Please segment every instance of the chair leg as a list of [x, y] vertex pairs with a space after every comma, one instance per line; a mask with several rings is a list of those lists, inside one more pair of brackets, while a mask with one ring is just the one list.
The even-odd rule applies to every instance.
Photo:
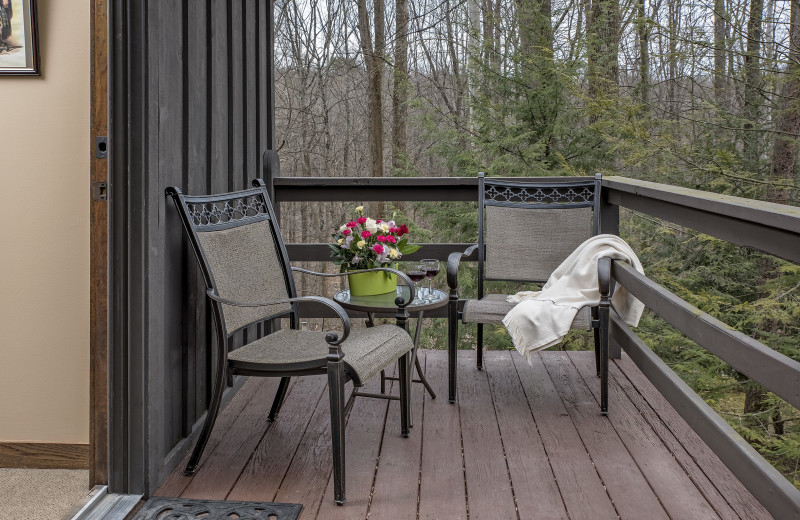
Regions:
[[334, 487], [334, 502], [338, 505], [343, 505], [345, 501], [345, 413], [344, 388], [345, 381], [343, 361], [333, 362], [329, 360], [327, 369], [330, 404], [333, 469]]
[[603, 257], [598, 260], [598, 285], [600, 296], [600, 300], [598, 309], [600, 357], [601, 401], [601, 415], [608, 415], [608, 368], [609, 346], [609, 323], [611, 284], [611, 258]]
[[452, 299], [449, 303], [448, 316], [448, 399], [450, 403], [455, 403], [456, 393], [457, 369], [457, 354], [458, 332], [457, 300]]
[[224, 390], [226, 386], [225, 367], [225, 363], [219, 363], [214, 383], [214, 387], [208, 409], [205, 421], [188, 463], [184, 471], [184, 475], [189, 476], [193, 475], [197, 470], [197, 466], [207, 443], [212, 429], [218, 414]]
[[270, 411], [268, 417], [268, 422], [274, 422], [280, 410], [285, 399], [291, 377], [282, 377], [275, 397]]
[[406, 353], [398, 359], [398, 364], [399, 396], [401, 416], [401, 436], [405, 438], [409, 437], [410, 432], [409, 428], [410, 422], [410, 377], [414, 372], [409, 370], [409, 354]]
[[477, 367], [480, 371], [483, 366], [483, 324], [477, 324]]
[[608, 415], [608, 387], [609, 331], [609, 306], [607, 302], [600, 304], [598, 312], [600, 325], [598, 333], [599, 337], [601, 391], [601, 414]]
[[[599, 325], [594, 327], [593, 326], [594, 348], [595, 352], [596, 370], [597, 377], [601, 377], [600, 340], [600, 334]], [[593, 322], [598, 319], [598, 312], [597, 307], [591, 307], [591, 318]]]

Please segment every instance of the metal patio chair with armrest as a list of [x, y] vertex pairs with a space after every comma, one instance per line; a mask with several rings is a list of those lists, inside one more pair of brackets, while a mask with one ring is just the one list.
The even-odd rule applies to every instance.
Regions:
[[[353, 395], [346, 405], [344, 399], [344, 384], [351, 380], [357, 388], [392, 363], [398, 361], [401, 419], [401, 434], [406, 438], [409, 433], [409, 356], [413, 343], [407, 331], [396, 325], [382, 325], [367, 329], [351, 331], [348, 315], [339, 304], [330, 299], [314, 296], [297, 297], [291, 268], [264, 182], [257, 178], [252, 189], [216, 195], [202, 196], [183, 195], [177, 187], [167, 188], [166, 192], [174, 201], [203, 274], [212, 310], [217, 337], [216, 368], [211, 399], [204, 424], [184, 473], [190, 475], [195, 472], [219, 411], [225, 384], [234, 374], [281, 378], [268, 418], [274, 422], [285, 398], [291, 376], [327, 374], [330, 400], [332, 449], [335, 503], [343, 504], [345, 500], [345, 417], [352, 404]], [[332, 309], [341, 322], [342, 333], [298, 330], [298, 302], [317, 302]], [[289, 316], [290, 328], [273, 332], [231, 351], [233, 334], [248, 326], [276, 318]], [[379, 269], [394, 272], [412, 288], [408, 302], [398, 297], [398, 323], [402, 325], [408, 315], [404, 308], [414, 298], [414, 286], [404, 273], [389, 269]]]
[[[481, 171], [479, 175], [478, 206], [478, 242], [463, 252], [455, 252], [448, 255], [447, 280], [450, 291], [448, 322], [449, 401], [454, 403], [456, 394], [458, 321], [477, 324], [477, 367], [481, 370], [483, 363], [483, 324], [501, 324], [503, 317], [517, 304], [508, 302], [506, 294], [485, 294], [485, 281], [506, 281], [544, 283], [556, 267], [587, 239], [598, 234], [601, 176], [589, 177], [544, 177], [536, 179], [517, 180], [488, 178]], [[571, 325], [576, 329], [593, 329], [598, 375], [601, 379], [601, 413], [607, 413], [608, 308], [611, 289], [609, 260], [601, 259], [599, 266], [601, 304], [597, 307], [583, 307]], [[462, 258], [478, 252], [477, 299], [465, 300], [461, 311], [458, 292], [458, 269]]]

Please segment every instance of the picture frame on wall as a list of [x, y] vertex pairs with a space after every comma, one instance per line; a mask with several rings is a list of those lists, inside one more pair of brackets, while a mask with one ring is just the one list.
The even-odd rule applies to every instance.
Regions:
[[40, 65], [38, 43], [38, 31], [36, 15], [36, 0], [0, 0], [0, 75], [40, 75]]

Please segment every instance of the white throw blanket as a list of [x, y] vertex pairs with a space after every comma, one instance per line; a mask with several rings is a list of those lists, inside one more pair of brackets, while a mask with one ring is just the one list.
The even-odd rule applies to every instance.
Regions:
[[[554, 270], [541, 292], [524, 291], [508, 297], [508, 302], [520, 302], [502, 320], [509, 333], [517, 350], [531, 363], [531, 353], [559, 343], [568, 332], [578, 310], [585, 306], [596, 306], [600, 301], [597, 266], [598, 259], [602, 257], [626, 261], [643, 274], [642, 265], [630, 246], [618, 236], [606, 234], [593, 237], [583, 243]], [[617, 286], [611, 302], [619, 315], [629, 326], [637, 326], [644, 308], [643, 304], [636, 299], [623, 287]]]

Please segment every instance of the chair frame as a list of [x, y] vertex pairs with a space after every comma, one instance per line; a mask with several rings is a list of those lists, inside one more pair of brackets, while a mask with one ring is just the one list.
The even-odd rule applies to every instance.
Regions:
[[[448, 314], [448, 397], [450, 403], [454, 403], [456, 394], [458, 322], [463, 319], [463, 307], [465, 300], [459, 300], [458, 289], [458, 270], [461, 260], [478, 252], [478, 299], [484, 298], [484, 281], [518, 281], [499, 278], [485, 277], [485, 206], [500, 206], [533, 209], [573, 209], [587, 207], [593, 208], [592, 236], [599, 234], [600, 220], [601, 185], [602, 177], [600, 172], [593, 177], [544, 177], [535, 181], [523, 181], [495, 178], [486, 178], [483, 172], [478, 173], [478, 243], [470, 246], [463, 252], [454, 252], [449, 255], [447, 265], [447, 281], [450, 288]], [[591, 324], [594, 334], [597, 374], [601, 379], [601, 413], [605, 415], [608, 411], [607, 373], [608, 369], [608, 328], [610, 297], [613, 289], [610, 273], [610, 260], [602, 257], [598, 263], [599, 288], [601, 297], [600, 305], [591, 308], [592, 319]], [[495, 188], [509, 188], [523, 192], [529, 189], [571, 189], [589, 187], [593, 189], [592, 201], [544, 202], [538, 199], [530, 203], [517, 194], [500, 201], [486, 196], [488, 190]], [[483, 323], [477, 323], [476, 346], [477, 350], [476, 363], [479, 370], [483, 368]], [[532, 283], [543, 283], [547, 280], [527, 280]]]
[[[216, 336], [216, 364], [212, 394], [204, 424], [184, 472], [187, 477], [195, 473], [219, 412], [225, 386], [231, 386], [233, 376], [237, 375], [281, 378], [268, 418], [270, 422], [275, 421], [286, 396], [291, 377], [327, 374], [331, 411], [331, 430], [335, 504], [342, 505], [345, 501], [345, 419], [350, 410], [356, 393], [345, 403], [345, 384], [352, 380], [357, 387], [364, 384], [345, 369], [344, 356], [341, 345], [350, 335], [351, 324], [347, 312], [334, 300], [317, 296], [297, 296], [292, 273], [296, 271], [318, 276], [344, 276], [349, 273], [322, 273], [291, 267], [264, 181], [256, 178], [251, 189], [214, 195], [200, 196], [184, 195], [178, 187], [168, 187], [165, 194], [174, 201], [204, 278], [207, 296], [210, 301]], [[259, 220], [271, 220], [270, 228], [289, 297], [284, 299], [256, 302], [238, 302], [219, 296], [210, 265], [198, 237], [200, 227], [207, 231], [226, 229], [252, 223]], [[299, 326], [298, 307], [299, 302], [315, 302], [331, 308], [341, 322], [343, 330], [341, 336], [332, 330], [324, 336], [329, 348], [326, 358], [297, 364], [293, 369], [281, 368], [279, 364], [269, 365], [254, 363], [232, 362], [228, 358], [230, 342], [234, 334], [249, 326], [289, 315], [290, 329], [297, 330]], [[254, 196], [264, 202], [256, 216], [245, 215], [236, 221], [230, 214], [227, 221], [202, 223], [196, 221], [206, 218], [193, 212], [192, 208], [239, 199], [246, 201]], [[289, 303], [292, 309], [261, 318], [231, 331], [227, 330], [222, 306], [259, 307]], [[401, 435], [408, 438], [410, 421], [410, 387], [409, 352], [398, 358], [399, 397], [401, 416]], [[408, 300], [398, 297], [395, 301], [398, 307], [396, 324], [407, 331], [409, 315], [405, 307], [414, 299], [414, 283], [403, 273], [391, 268], [376, 268], [354, 272], [387, 271], [397, 275], [411, 288]]]

